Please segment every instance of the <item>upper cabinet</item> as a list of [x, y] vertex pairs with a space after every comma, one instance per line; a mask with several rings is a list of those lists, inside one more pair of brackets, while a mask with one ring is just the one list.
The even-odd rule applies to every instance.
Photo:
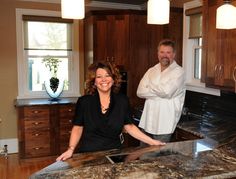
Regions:
[[228, 30], [216, 29], [216, 12], [217, 8], [223, 4], [223, 0], [213, 0], [209, 1], [203, 1], [204, 5], [203, 16], [204, 25], [203, 26], [203, 60], [204, 66], [203, 71], [203, 75], [205, 79], [206, 86], [236, 92], [236, 44], [235, 46], [236, 40], [236, 29], [232, 30]]
[[112, 60], [123, 68], [127, 73], [128, 84], [127, 95], [129, 96], [131, 103], [135, 105], [144, 102], [136, 96], [136, 92], [139, 82], [147, 69], [154, 65], [158, 62], [157, 55], [157, 46], [160, 40], [164, 38], [170, 38], [175, 40], [177, 44], [177, 58], [176, 60], [181, 66], [182, 62], [182, 24], [183, 10], [178, 8], [171, 10], [170, 19], [170, 24], [166, 25], [151, 25], [147, 24], [147, 20], [146, 11], [126, 10], [93, 11], [86, 15], [84, 26], [85, 43], [85, 73], [89, 64], [95, 61]]

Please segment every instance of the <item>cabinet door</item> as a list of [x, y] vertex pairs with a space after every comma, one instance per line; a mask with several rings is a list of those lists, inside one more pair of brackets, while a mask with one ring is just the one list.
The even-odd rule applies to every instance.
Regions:
[[112, 60], [113, 60], [118, 64], [124, 64], [125, 60], [127, 60], [127, 48], [128, 42], [127, 44], [128, 38], [128, 27], [126, 17], [128, 20], [128, 16], [122, 15], [98, 15], [95, 17], [94, 36], [94, 60], [98, 61], [102, 61], [107, 59]]
[[207, 86], [212, 87], [218, 88], [226, 90], [235, 91], [235, 82], [234, 78], [236, 74], [235, 63], [236, 52], [236, 48], [234, 44], [236, 41], [236, 30], [228, 30], [216, 29], [216, 11], [219, 6], [222, 5], [222, 1], [218, 0], [212, 1], [205, 1], [203, 6], [209, 7], [204, 10], [205, 23], [204, 31], [206, 34], [204, 35], [206, 44], [206, 58], [206, 67], [205, 76], [206, 82], [205, 80]]

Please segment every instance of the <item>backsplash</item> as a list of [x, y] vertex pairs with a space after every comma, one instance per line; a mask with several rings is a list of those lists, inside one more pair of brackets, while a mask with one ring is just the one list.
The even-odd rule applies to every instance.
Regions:
[[190, 91], [186, 91], [185, 104], [184, 106], [187, 108], [190, 113], [202, 116], [208, 118], [213, 118], [224, 117], [235, 118], [236, 121], [236, 94], [231, 92], [229, 92], [221, 91], [221, 96], [217, 96], [211, 95], [195, 92]]

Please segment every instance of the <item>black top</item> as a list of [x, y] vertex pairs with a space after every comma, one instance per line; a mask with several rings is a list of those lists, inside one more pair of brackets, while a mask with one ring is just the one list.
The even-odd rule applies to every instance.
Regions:
[[130, 107], [128, 97], [122, 94], [117, 94], [111, 93], [110, 104], [108, 109], [104, 115], [101, 111], [100, 101], [98, 93], [92, 95], [86, 95], [79, 98], [76, 105], [76, 110], [75, 117], [73, 121], [73, 125], [83, 126], [83, 131], [80, 142], [79, 147], [79, 152], [88, 152], [104, 150], [119, 148], [121, 147], [120, 136], [124, 125], [132, 123], [132, 119]]

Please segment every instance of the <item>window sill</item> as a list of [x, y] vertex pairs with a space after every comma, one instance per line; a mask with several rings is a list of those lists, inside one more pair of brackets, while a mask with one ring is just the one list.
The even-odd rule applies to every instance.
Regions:
[[207, 88], [205, 85], [205, 83], [197, 82], [193, 82], [195, 81], [186, 83], [186, 88], [187, 90], [196, 92], [208, 94], [218, 96], [220, 96], [220, 90], [211, 88]]

